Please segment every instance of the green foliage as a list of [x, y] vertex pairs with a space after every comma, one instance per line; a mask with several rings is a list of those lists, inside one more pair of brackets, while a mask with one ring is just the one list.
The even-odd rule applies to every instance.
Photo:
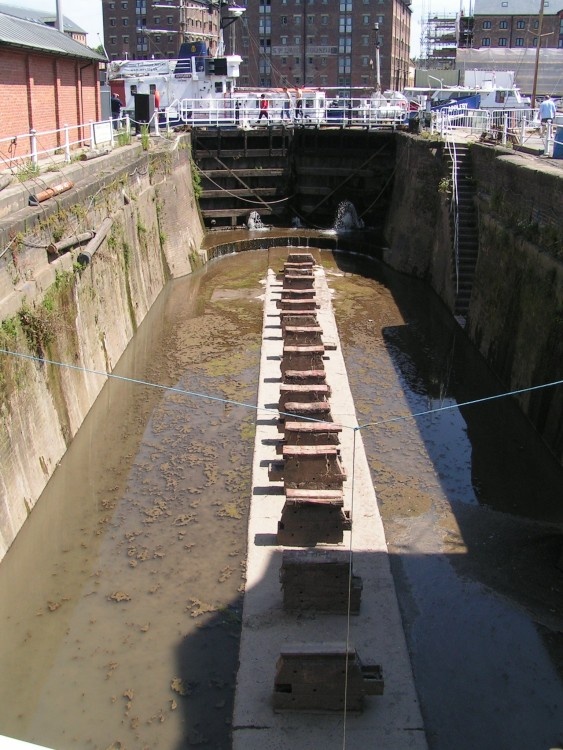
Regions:
[[141, 126], [141, 144], [144, 151], [148, 151], [150, 143], [150, 132], [149, 127], [146, 123]]
[[13, 317], [3, 320], [1, 324], [0, 329], [2, 335], [2, 339], [12, 340], [17, 337], [17, 319]]
[[18, 317], [24, 334], [31, 351], [38, 357], [43, 357], [49, 344], [53, 339], [54, 332], [51, 322], [52, 312], [47, 307], [43, 306], [33, 309], [25, 305], [18, 313]]
[[201, 177], [200, 173], [197, 168], [192, 158], [191, 162], [192, 182], [194, 196], [198, 201], [204, 191], [201, 185]]
[[30, 160], [26, 160], [21, 163], [17, 166], [15, 175], [17, 180], [23, 182], [31, 178], [40, 174], [40, 169], [38, 164], [34, 163]]
[[118, 146], [126, 146], [130, 145], [131, 141], [131, 135], [129, 130], [120, 130], [117, 134], [117, 142]]
[[452, 182], [451, 178], [447, 177], [440, 178], [438, 185], [438, 192], [446, 194], [451, 192]]

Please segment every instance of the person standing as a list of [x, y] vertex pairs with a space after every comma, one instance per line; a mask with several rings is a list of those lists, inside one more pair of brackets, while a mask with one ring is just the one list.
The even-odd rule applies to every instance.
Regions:
[[121, 114], [122, 103], [119, 97], [116, 93], [112, 93], [111, 98], [111, 113], [113, 122], [113, 126], [116, 131], [119, 127], [119, 123]]
[[555, 117], [557, 109], [554, 101], [549, 94], [546, 99], [541, 102], [539, 109], [539, 117], [541, 125], [541, 133], [544, 134], [548, 124], [552, 123]]
[[303, 92], [300, 87], [296, 87], [296, 99], [295, 116], [295, 120], [303, 120]]
[[282, 123], [286, 119], [291, 122], [291, 96], [289, 92], [287, 87], [283, 87], [283, 96], [282, 119]]
[[261, 94], [259, 102], [259, 112], [258, 123], [264, 116], [266, 119], [269, 123], [269, 114], [268, 110], [269, 106], [269, 102], [265, 95], [266, 94]]

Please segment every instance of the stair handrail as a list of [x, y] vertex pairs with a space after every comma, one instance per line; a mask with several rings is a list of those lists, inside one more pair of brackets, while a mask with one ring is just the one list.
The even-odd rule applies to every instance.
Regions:
[[453, 248], [455, 269], [456, 281], [456, 297], [459, 292], [459, 211], [458, 188], [458, 163], [456, 143], [453, 137], [453, 131], [449, 128], [444, 129], [445, 142], [452, 165], [451, 188], [450, 211], [450, 215], [452, 215], [453, 231]]

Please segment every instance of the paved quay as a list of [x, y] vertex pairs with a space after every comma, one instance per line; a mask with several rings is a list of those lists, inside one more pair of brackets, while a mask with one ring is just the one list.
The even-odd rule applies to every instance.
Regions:
[[[283, 345], [277, 301], [281, 295], [281, 281], [276, 276], [284, 264], [281, 258], [276, 269], [269, 269], [265, 285], [264, 318], [258, 404], [269, 411], [258, 410], [253, 469], [253, 485], [248, 532], [247, 576], [233, 723], [233, 750], [299, 750], [349, 748], [377, 748], [381, 750], [424, 750], [427, 745], [388, 558], [385, 536], [360, 432], [356, 429], [357, 421], [331, 303], [331, 295], [323, 269], [315, 265], [315, 288], [318, 306], [317, 319], [323, 330], [323, 342], [336, 344], [336, 349], [325, 352], [326, 381], [332, 386], [331, 409], [333, 421], [345, 427], [340, 435], [342, 463], [348, 475], [344, 485], [344, 508], [351, 512], [353, 530], [344, 532], [344, 543], [337, 548], [353, 550], [353, 574], [360, 576], [363, 584], [361, 608], [358, 616], [285, 613], [279, 579], [283, 548], [276, 544], [277, 526], [284, 502], [283, 483], [268, 481], [269, 462], [279, 459], [274, 444], [281, 436], [277, 428], [277, 415], [271, 411], [279, 399], [280, 365]], [[276, 662], [283, 647], [289, 644], [347, 643], [355, 648], [364, 665], [381, 664], [385, 684], [384, 695], [366, 695], [363, 714], [310, 714], [293, 712], [275, 713], [272, 706]], [[318, 262], [318, 251], [308, 248], [291, 248], [291, 252], [311, 252]]]

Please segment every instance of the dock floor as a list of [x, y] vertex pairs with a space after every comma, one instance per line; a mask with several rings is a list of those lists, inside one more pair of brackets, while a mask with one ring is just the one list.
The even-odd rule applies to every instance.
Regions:
[[[268, 480], [268, 464], [277, 459], [275, 443], [281, 436], [277, 428], [277, 414], [271, 411], [258, 411], [253, 469], [253, 483], [248, 532], [247, 576], [233, 724], [233, 750], [299, 750], [349, 748], [376, 748], [380, 750], [425, 750], [427, 744], [388, 557], [385, 536], [360, 432], [348, 380], [331, 303], [331, 295], [324, 272], [318, 265], [315, 269], [315, 286], [318, 304], [317, 319], [322, 327], [324, 340], [336, 343], [336, 349], [326, 352], [324, 359], [327, 381], [332, 386], [331, 407], [334, 421], [345, 426], [340, 436], [342, 461], [348, 477], [344, 484], [344, 508], [352, 512], [352, 531], [344, 531], [344, 543], [337, 548], [353, 550], [353, 574], [361, 576], [363, 587], [360, 614], [355, 616], [316, 614], [297, 615], [284, 612], [279, 577], [283, 548], [276, 544], [277, 526], [284, 502], [283, 483]], [[385, 685], [383, 696], [366, 696], [366, 707], [362, 714], [310, 714], [291, 712], [273, 713], [272, 702], [276, 664], [281, 648], [289, 644], [347, 642], [356, 649], [363, 664], [381, 664]], [[277, 300], [281, 294], [281, 283], [271, 268], [266, 281], [258, 405], [272, 409], [279, 397], [282, 338]]]

